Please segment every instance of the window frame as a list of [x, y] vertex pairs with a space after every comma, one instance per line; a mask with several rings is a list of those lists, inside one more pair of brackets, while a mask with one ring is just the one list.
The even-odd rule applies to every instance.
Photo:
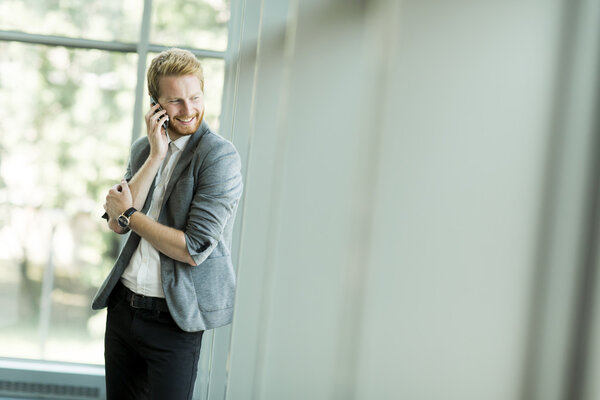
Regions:
[[[148, 54], [160, 52], [174, 46], [164, 46], [149, 42], [152, 19], [152, 0], [144, 0], [138, 43], [132, 43], [67, 37], [52, 35], [34, 34], [18, 31], [0, 30], [0, 41], [8, 41], [39, 45], [54, 46], [77, 49], [90, 49], [113, 52], [136, 53], [138, 57], [133, 122], [131, 133], [131, 144], [137, 139], [142, 128], [142, 118], [145, 94], [145, 85]], [[237, 56], [239, 52], [240, 32], [236, 23], [242, 19], [245, 0], [230, 0], [230, 18], [228, 24], [227, 47], [225, 51], [220, 51], [182, 46], [178, 47], [189, 51], [198, 57], [224, 60], [224, 77], [221, 113], [219, 118], [221, 122], [221, 135], [233, 141], [232, 124], [227, 122], [231, 121], [234, 114], [232, 98], [236, 87], [237, 63]], [[205, 332], [199, 363], [199, 371], [196, 383], [194, 399], [207, 399], [215, 396], [224, 398], [227, 372], [226, 360], [229, 352], [230, 334], [231, 330], [229, 326]], [[58, 382], [64, 377], [65, 383], [72, 384], [73, 374], [61, 374], [61, 370], [68, 366], [82, 376], [91, 376], [104, 375], [104, 367], [55, 361], [15, 359], [0, 357], [0, 369], [10, 370], [12, 374], [27, 381], [39, 375], [39, 365], [43, 363], [46, 373], [52, 376], [51, 380]], [[236, 227], [234, 234], [234, 252], [237, 253], [240, 228]], [[15, 362], [19, 364], [19, 368], [13, 368]]]

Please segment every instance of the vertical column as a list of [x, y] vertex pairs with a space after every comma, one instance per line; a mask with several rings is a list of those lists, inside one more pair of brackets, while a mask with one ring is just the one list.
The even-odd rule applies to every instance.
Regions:
[[146, 65], [146, 61], [148, 52], [150, 31], [151, 27], [152, 0], [144, 0], [144, 6], [140, 32], [140, 37], [137, 46], [138, 63], [137, 70], [137, 80], [135, 98], [133, 122], [131, 141], [133, 143], [138, 137], [142, 128], [142, 120], [141, 116], [144, 114], [142, 109], [143, 105], [143, 100], [145, 93]]

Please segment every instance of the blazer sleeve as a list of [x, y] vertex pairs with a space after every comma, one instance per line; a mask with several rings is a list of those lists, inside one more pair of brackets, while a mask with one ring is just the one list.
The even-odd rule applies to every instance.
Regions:
[[145, 137], [138, 138], [132, 145], [126, 171], [124, 177], [125, 180], [130, 181], [137, 171], [143, 164], [149, 155], [150, 148], [148, 138], [144, 136]]
[[224, 230], [235, 211], [242, 193], [243, 186], [241, 171], [241, 161], [238, 153], [232, 144], [223, 140], [210, 150], [203, 161], [197, 176], [197, 187], [193, 197], [184, 232], [189, 253], [197, 266], [206, 260], [222, 238]]
[[[134, 158], [138, 154], [147, 157], [147, 154], [149, 154], [149, 149], [145, 151], [144, 147], [149, 147], [148, 143], [147, 138], [141, 138], [136, 140], [132, 146], [132, 147], [127, 165], [126, 171], [123, 177], [128, 183], [131, 180], [135, 172], [132, 165]], [[108, 213], [105, 212], [101, 217], [108, 220]], [[139, 169], [139, 165], [137, 168]]]

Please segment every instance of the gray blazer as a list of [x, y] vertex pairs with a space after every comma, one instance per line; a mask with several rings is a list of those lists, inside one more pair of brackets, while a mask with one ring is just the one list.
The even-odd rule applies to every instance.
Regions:
[[[190, 332], [215, 328], [230, 323], [232, 319], [235, 288], [235, 275], [231, 257], [232, 230], [238, 203], [242, 193], [241, 164], [239, 154], [231, 143], [211, 131], [206, 123], [202, 122], [201, 126], [191, 137], [174, 169], [166, 190], [164, 201], [158, 220], [162, 224], [184, 231], [188, 250], [196, 266], [174, 260], [160, 253], [162, 282], [167, 304], [174, 320], [182, 330]], [[128, 264], [141, 239], [135, 232], [131, 232], [113, 268], [95, 296], [92, 305], [92, 309], [100, 309], [107, 306], [109, 296]], [[147, 137], [141, 137], [133, 145], [125, 179], [129, 180], [141, 167], [149, 154], [150, 147]], [[142, 211], [146, 213], [149, 208], [154, 188], [153, 183]]]

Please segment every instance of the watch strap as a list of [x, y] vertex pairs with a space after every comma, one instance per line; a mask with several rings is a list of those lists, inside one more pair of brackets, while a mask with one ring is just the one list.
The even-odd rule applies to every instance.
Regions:
[[122, 214], [128, 218], [135, 212], [138, 210], [134, 207], [130, 207], [130, 208], [126, 210], [126, 211]]

